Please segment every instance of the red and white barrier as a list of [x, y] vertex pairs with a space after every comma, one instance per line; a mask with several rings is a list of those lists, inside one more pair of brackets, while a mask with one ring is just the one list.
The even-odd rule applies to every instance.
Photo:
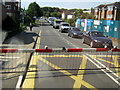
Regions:
[[24, 52], [52, 52], [59, 51], [63, 52], [61, 51], [72, 52], [109, 52], [107, 51], [116, 52], [120, 52], [120, 49], [112, 49], [112, 50], [104, 48], [70, 48], [63, 50], [65, 49], [59, 48], [56, 48], [52, 49], [0, 49], [0, 53], [11, 53]]

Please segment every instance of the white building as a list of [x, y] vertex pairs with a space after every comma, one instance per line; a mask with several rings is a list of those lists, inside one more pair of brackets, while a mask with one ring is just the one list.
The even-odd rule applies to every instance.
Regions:
[[74, 15], [73, 16], [72, 12], [67, 11], [63, 11], [62, 16], [63, 21], [65, 19], [72, 19]]

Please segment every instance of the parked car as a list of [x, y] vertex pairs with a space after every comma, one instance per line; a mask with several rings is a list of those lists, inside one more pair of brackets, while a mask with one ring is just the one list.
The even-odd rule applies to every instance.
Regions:
[[73, 37], [80, 37], [80, 39], [83, 35], [83, 32], [79, 29], [75, 27], [71, 27], [68, 31], [68, 36]]
[[51, 25], [51, 22], [55, 19], [57, 18], [53, 17], [50, 17], [49, 16], [48, 21]]
[[104, 48], [102, 47], [106, 46], [108, 47], [111, 48], [113, 47], [112, 42], [108, 37], [109, 36], [105, 36], [104, 33], [96, 30], [91, 30], [93, 31], [89, 31], [84, 34], [82, 38], [82, 43], [85, 43], [90, 45], [92, 49], [93, 48], [98, 47]]
[[54, 26], [53, 25], [55, 19], [51, 19], [50, 23], [49, 21], [50, 25]]
[[58, 28], [59, 30], [60, 23], [65, 21], [61, 20], [62, 19], [55, 19], [53, 24], [53, 28], [56, 28], [54, 29]]
[[68, 32], [69, 28], [70, 28], [70, 24], [65, 22], [61, 22], [60, 24], [60, 28], [59, 31], [62, 32]]

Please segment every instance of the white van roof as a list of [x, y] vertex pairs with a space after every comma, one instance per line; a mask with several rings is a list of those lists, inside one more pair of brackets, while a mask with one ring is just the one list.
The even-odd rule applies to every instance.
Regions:
[[61, 22], [61, 24], [70, 24], [66, 22], [65, 22]]

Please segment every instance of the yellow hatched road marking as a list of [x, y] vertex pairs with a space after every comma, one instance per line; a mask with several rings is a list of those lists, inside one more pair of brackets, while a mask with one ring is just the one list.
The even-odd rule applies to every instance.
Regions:
[[[73, 88], [73, 90], [77, 88], [81, 88], [81, 84], [82, 85], [88, 88], [93, 88], [94, 90], [98, 90], [96, 88], [83, 80], [83, 78], [85, 70], [80, 70], [79, 69], [78, 74], [76, 77], [75, 82]], [[82, 62], [80, 66], [80, 69], [85, 69], [86, 68], [87, 60], [86, 56], [83, 56]]]
[[[36, 66], [37, 65], [38, 59], [38, 58], [45, 63], [52, 67], [56, 69], [63, 69], [51, 63], [45, 59], [41, 58], [44, 57], [83, 57], [82, 64], [80, 65], [80, 69], [85, 69], [86, 65], [87, 59], [85, 56], [79, 55], [36, 55], [38, 56], [34, 55], [32, 58], [31, 63], [30, 61], [30, 66]], [[66, 75], [67, 75], [74, 80], [75, 80], [75, 83], [73, 88], [80, 88], [81, 86], [82, 85], [83, 85], [88, 88], [92, 88], [96, 89], [96, 88], [83, 80], [83, 78], [84, 70], [80, 71], [79, 69], [78, 74], [77, 76], [73, 75], [72, 74], [72, 73], [67, 72], [69, 71], [63, 70], [58, 70], [61, 72], [65, 74]], [[23, 88], [29, 88], [34, 89], [35, 82], [35, 78], [36, 72], [27, 72], [27, 75], [22, 87]], [[93, 56], [100, 57], [106, 57], [106, 55], [96, 55], [98, 56], [94, 55], [90, 55], [92, 56], [95, 57]], [[29, 70], [37, 70], [37, 68], [36, 67], [34, 68], [29, 68]], [[107, 57], [111, 57], [111, 55], [107, 55]], [[38, 44], [39, 43], [40, 44], [39, 40], [40, 41], [39, 39], [37, 43]], [[36, 47], [36, 48], [40, 48], [38, 47], [40, 46]], [[113, 58], [116, 56], [112, 56]], [[82, 73], [82, 75], [78, 75], [81, 74]], [[109, 61], [108, 63], [110, 63]], [[116, 63], [115, 65], [117, 65]]]
[[[53, 64], [45, 59], [41, 58], [38, 59], [45, 63], [52, 67], [52, 68], [57, 69], [63, 69]], [[72, 74], [65, 70], [58, 70], [61, 72], [67, 75], [72, 75]], [[73, 79], [75, 79], [77, 77], [75, 76], [69, 76]]]
[[[52, 68], [57, 69], [63, 69], [53, 64], [45, 59], [44, 60], [41, 56], [41, 59], [39, 56], [39, 60], [40, 60], [45, 63], [52, 67]], [[69, 71], [63, 70], [58, 70], [63, 73], [64, 73], [64, 74], [69, 76], [71, 78], [76, 81], [77, 80], [78, 81], [80, 79], [75, 76], [76, 75], [72, 75], [72, 73], [67, 72]], [[81, 84], [88, 88], [94, 88], [95, 90], [95, 87], [91, 85], [84, 81], [83, 83], [83, 80]], [[83, 66], [82, 67], [86, 66], [85, 65], [84, 66], [85, 62], [83, 59], [83, 65], [82, 63]], [[79, 88], [80, 88], [80, 87], [79, 86]]]
[[[86, 70], [78, 70], [78, 74], [77, 74], [73, 88], [81, 88], [81, 86], [83, 78], [84, 72]], [[82, 62], [79, 68], [80, 69], [85, 69], [86, 67], [87, 59], [84, 55], [82, 61]]]
[[101, 58], [95, 58], [98, 60], [106, 62], [110, 64], [113, 64], [114, 66], [114, 63], [109, 61], [107, 61]]
[[98, 90], [98, 89], [88, 83], [83, 80], [82, 79], [82, 84], [86, 87], [91, 89], [92, 90]]

